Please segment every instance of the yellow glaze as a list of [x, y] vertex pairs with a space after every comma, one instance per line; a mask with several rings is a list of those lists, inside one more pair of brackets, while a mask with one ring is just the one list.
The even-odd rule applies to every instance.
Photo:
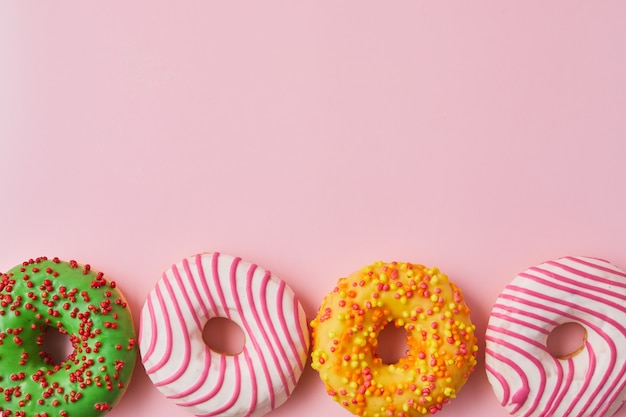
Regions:
[[[460, 290], [437, 269], [408, 263], [390, 263], [376, 262], [345, 278], [341, 278], [332, 292], [325, 297], [316, 318], [311, 322], [313, 342], [312, 367], [318, 371], [329, 395], [337, 402], [356, 415], [366, 417], [409, 417], [435, 413], [454, 397], [465, 382], [476, 365], [477, 342], [467, 306]], [[407, 355], [394, 364], [385, 364], [376, 354], [379, 333], [389, 322], [406, 330], [408, 350]]]

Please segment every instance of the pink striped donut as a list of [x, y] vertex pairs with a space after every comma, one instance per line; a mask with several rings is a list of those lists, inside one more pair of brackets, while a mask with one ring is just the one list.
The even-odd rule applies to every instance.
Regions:
[[[284, 282], [262, 268], [228, 255], [214, 253], [197, 255], [183, 260], [168, 269], [147, 298], [141, 313], [140, 323], [139, 346], [143, 364], [150, 379], [162, 393], [197, 416], [261, 416], [284, 403], [293, 391], [304, 367], [309, 347], [309, 335], [305, 314], [296, 296]], [[245, 336], [245, 344], [240, 354], [232, 356], [214, 352], [204, 343], [202, 334], [205, 323], [213, 317], [229, 318], [240, 326]]]
[[[510, 414], [518, 416], [565, 416], [592, 417], [611, 416], [621, 408], [626, 400], [626, 274], [605, 260], [581, 257], [566, 257], [533, 267], [518, 275], [501, 293], [492, 310], [486, 334], [486, 367], [488, 378], [497, 397]], [[546, 346], [548, 336], [558, 326], [570, 322], [578, 323], [585, 328], [587, 336], [582, 351], [565, 358], [556, 358], [549, 353]]]

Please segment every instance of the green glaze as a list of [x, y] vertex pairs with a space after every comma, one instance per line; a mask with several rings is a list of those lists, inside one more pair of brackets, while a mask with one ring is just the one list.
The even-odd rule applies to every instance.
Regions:
[[[102, 415], [115, 406], [125, 391], [133, 371], [137, 356], [135, 332], [129, 308], [114, 281], [107, 280], [102, 274], [92, 270], [89, 265], [80, 265], [74, 261], [64, 262], [57, 259], [38, 258], [23, 263], [0, 276], [0, 415], [16, 417], [93, 417]], [[55, 365], [48, 354], [42, 351], [44, 334], [51, 326], [68, 335], [74, 349], [64, 362]]]

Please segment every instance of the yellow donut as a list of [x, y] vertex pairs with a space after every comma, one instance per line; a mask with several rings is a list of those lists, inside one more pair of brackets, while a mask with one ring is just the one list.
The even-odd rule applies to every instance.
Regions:
[[[345, 278], [340, 278], [334, 290], [325, 297], [316, 318], [311, 322], [313, 343], [312, 356], [312, 367], [318, 371], [329, 395], [340, 404], [354, 414], [366, 417], [409, 417], [436, 413], [456, 395], [476, 366], [477, 341], [467, 306], [460, 290], [437, 269], [408, 263], [390, 263], [376, 262]], [[385, 364], [376, 353], [379, 332], [389, 323], [406, 330], [408, 350], [406, 356], [393, 364]]]

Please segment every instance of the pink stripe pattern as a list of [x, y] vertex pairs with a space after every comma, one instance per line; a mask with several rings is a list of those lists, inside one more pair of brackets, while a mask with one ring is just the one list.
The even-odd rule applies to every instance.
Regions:
[[[305, 313], [295, 294], [284, 282], [259, 266], [243, 261], [239, 258], [219, 253], [205, 253], [184, 259], [167, 270], [147, 298], [140, 316], [140, 334], [139, 347], [144, 367], [153, 384], [167, 397], [196, 416], [246, 416], [259, 417], [278, 407], [288, 399], [298, 382], [308, 355], [310, 339]], [[240, 354], [232, 356], [212, 351], [204, 342], [202, 333], [205, 323], [213, 317], [228, 318], [240, 326], [245, 336], [245, 344]]]
[[[626, 274], [607, 261], [584, 257], [565, 257], [530, 268], [516, 277], [503, 291], [494, 305], [487, 328], [485, 366], [488, 378], [498, 399], [511, 415], [527, 417], [611, 417], [626, 403]], [[556, 358], [547, 350], [547, 338], [557, 326], [571, 322], [581, 324], [586, 329], [586, 340], [582, 351], [568, 358]]]

